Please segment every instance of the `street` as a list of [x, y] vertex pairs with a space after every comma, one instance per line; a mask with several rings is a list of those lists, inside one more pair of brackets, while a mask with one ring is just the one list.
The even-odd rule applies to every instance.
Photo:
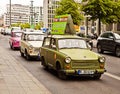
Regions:
[[[41, 66], [40, 61], [34, 60], [28, 61], [24, 58], [20, 56], [20, 54], [19, 50], [11, 50], [9, 45], [8, 40], [10, 36], [6, 36], [0, 35], [0, 46], [2, 47], [7, 51], [28, 70], [33, 76], [37, 79], [53, 94], [119, 94], [120, 90], [119, 88], [120, 86], [120, 69], [119, 71], [120, 65], [120, 58], [119, 58], [115, 56], [111, 53], [106, 52], [105, 54], [101, 54], [106, 57], [106, 65], [105, 65], [107, 72], [104, 74], [102, 76], [100, 80], [95, 80], [88, 78], [86, 78], [82, 77], [83, 78], [77, 77], [70, 77], [70, 79], [66, 80], [62, 80], [57, 77], [55, 72], [54, 71], [50, 71], [50, 72], [46, 70]], [[95, 48], [92, 50], [96, 52], [96, 48]], [[4, 56], [4, 53], [3, 54]]]

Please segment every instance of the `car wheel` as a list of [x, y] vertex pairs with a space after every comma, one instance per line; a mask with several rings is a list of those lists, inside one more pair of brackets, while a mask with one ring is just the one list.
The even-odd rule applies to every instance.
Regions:
[[46, 68], [44, 69], [48, 69], [48, 67], [45, 62], [44, 57], [41, 57], [41, 64]]
[[21, 47], [20, 49], [20, 53], [22, 57], [24, 57], [24, 53], [21, 51]]
[[61, 72], [61, 67], [59, 63], [57, 65], [57, 73], [59, 78], [63, 80], [66, 80], [67, 79], [67, 75], [62, 71]]
[[14, 51], [15, 48], [12, 44], [12, 48]]
[[14, 50], [15, 49], [12, 43], [11, 48]]
[[117, 57], [120, 57], [120, 47], [116, 47], [116, 49], [115, 53]]
[[97, 52], [99, 53], [103, 53], [104, 51], [102, 49], [101, 45], [99, 43], [97, 47]]
[[10, 47], [12, 50], [12, 45], [10, 43]]
[[100, 79], [101, 75], [102, 74], [97, 74], [99, 75], [95, 75], [93, 78], [93, 79], [98, 80]]
[[26, 59], [29, 60], [30, 60], [30, 56], [27, 52], [26, 50], [25, 55], [26, 53]]

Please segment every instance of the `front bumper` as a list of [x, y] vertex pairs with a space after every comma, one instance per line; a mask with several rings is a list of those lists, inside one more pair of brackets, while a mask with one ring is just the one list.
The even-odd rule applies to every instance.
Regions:
[[73, 75], [80, 76], [85, 75], [83, 76], [95, 75], [102, 74], [107, 71], [104, 69], [77, 69], [75, 70], [60, 70], [63, 72], [67, 75]]

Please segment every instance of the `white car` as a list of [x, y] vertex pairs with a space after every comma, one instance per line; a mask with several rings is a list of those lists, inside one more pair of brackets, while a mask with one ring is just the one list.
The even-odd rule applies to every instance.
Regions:
[[45, 34], [40, 32], [23, 32], [22, 37], [21, 35], [20, 46], [20, 50], [21, 56], [25, 56], [27, 60], [28, 60], [33, 57], [39, 58], [39, 50], [42, 45], [43, 40], [45, 36]]

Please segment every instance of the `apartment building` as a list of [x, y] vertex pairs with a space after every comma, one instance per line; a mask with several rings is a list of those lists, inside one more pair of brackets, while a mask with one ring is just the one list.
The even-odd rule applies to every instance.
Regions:
[[[11, 4], [11, 24], [20, 23], [24, 23], [29, 22], [29, 16], [30, 10], [28, 5], [15, 4]], [[10, 6], [8, 3], [6, 9], [7, 7], [7, 11], [4, 15], [4, 21], [5, 23], [4, 24], [5, 26], [8, 25], [6, 26], [10, 25]]]
[[[30, 12], [31, 14], [30, 10], [31, 12], [30, 8], [32, 8], [28, 5], [15, 4], [11, 4], [11, 24], [22, 23], [30, 23], [31, 21], [31, 15]], [[33, 6], [33, 20], [34, 24], [35, 24], [43, 20], [43, 7], [39, 7], [35, 6], [34, 8]], [[4, 24], [5, 26], [9, 26], [10, 24], [10, 6], [8, 3], [6, 9], [7, 9], [5, 14], [4, 15]]]
[[43, 22], [43, 7], [33, 7], [34, 19], [34, 24], [41, 22]]

